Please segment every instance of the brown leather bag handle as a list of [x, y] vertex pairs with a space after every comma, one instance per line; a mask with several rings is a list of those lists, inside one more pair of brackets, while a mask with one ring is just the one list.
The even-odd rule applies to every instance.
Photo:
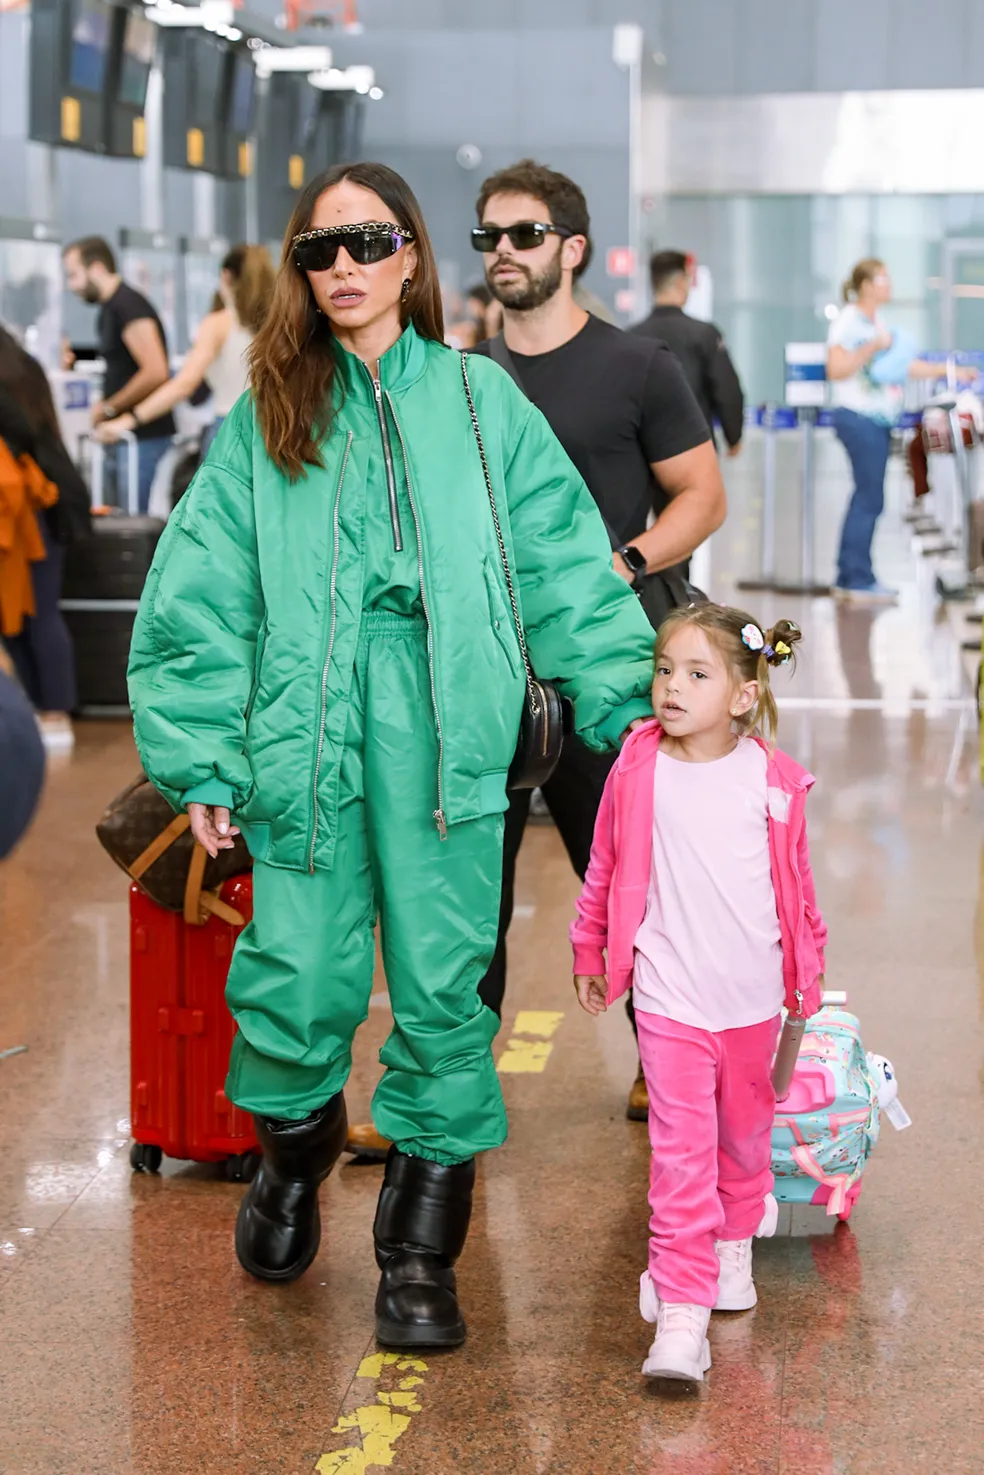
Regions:
[[202, 913], [202, 885], [207, 857], [207, 852], [204, 847], [196, 842], [193, 847], [187, 876], [184, 898], [184, 921], [191, 925], [201, 925], [204, 919]]
[[128, 868], [129, 873], [133, 879], [138, 881], [171, 844], [189, 828], [190, 820], [187, 813], [176, 816], [171, 822], [132, 863]]
[[[210, 913], [231, 925], [240, 928], [245, 926], [245, 919], [239, 911], [221, 899], [217, 893], [210, 891], [202, 891], [200, 898], [201, 906], [206, 913]], [[203, 922], [208, 917], [202, 917]]]
[[207, 857], [207, 851], [196, 842], [193, 850], [186, 883], [184, 902], [184, 919], [187, 924], [199, 926], [207, 922], [210, 913], [234, 926], [243, 928], [246, 919], [235, 909], [222, 900], [217, 892], [202, 890], [202, 884]]

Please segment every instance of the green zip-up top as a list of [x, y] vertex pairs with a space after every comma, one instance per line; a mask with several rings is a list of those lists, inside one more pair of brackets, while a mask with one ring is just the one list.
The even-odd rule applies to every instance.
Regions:
[[[439, 830], [506, 808], [506, 775], [515, 750], [525, 688], [522, 662], [457, 353], [419, 337], [411, 326], [381, 362], [378, 389], [360, 360], [339, 351], [339, 405], [318, 466], [293, 483], [268, 458], [250, 395], [241, 397], [161, 538], [135, 623], [128, 676], [137, 743], [147, 774], [177, 810], [192, 801], [229, 805], [256, 858], [291, 869], [329, 868], [334, 859], [338, 779], [353, 668], [366, 593], [366, 545], [339, 533], [368, 509], [393, 508], [390, 526], [416, 553], [423, 611], [429, 626], [433, 708], [420, 716], [437, 728], [440, 754], [436, 772], [425, 774]], [[578, 733], [595, 750], [611, 749], [633, 718], [651, 714], [652, 632], [635, 596], [613, 570], [608, 540], [591, 495], [540, 413], [496, 364], [477, 355], [467, 365], [534, 670], [573, 700]]]

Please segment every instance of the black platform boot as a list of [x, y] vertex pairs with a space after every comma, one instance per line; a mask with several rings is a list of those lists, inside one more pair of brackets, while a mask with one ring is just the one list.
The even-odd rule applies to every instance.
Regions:
[[347, 1118], [343, 1094], [338, 1092], [324, 1107], [300, 1122], [254, 1116], [254, 1122], [264, 1158], [241, 1203], [236, 1226], [235, 1241], [237, 1257], [244, 1269], [257, 1278], [280, 1282], [293, 1281], [309, 1267], [317, 1254], [321, 1233], [318, 1190], [344, 1149], [347, 1133]]
[[382, 1273], [376, 1300], [376, 1337], [382, 1345], [397, 1347], [453, 1347], [463, 1343], [467, 1332], [458, 1304], [453, 1266], [464, 1246], [470, 1219], [475, 1170], [474, 1159], [449, 1167], [393, 1149], [389, 1153], [374, 1225], [375, 1254]]

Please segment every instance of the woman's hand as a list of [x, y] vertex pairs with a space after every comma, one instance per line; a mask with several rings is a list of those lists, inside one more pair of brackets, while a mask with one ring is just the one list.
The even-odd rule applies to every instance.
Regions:
[[234, 844], [233, 837], [240, 833], [238, 827], [231, 826], [229, 809], [219, 806], [211, 806], [198, 803], [189, 803], [187, 808], [192, 834], [197, 843], [203, 846], [211, 857], [215, 858], [220, 850], [232, 849]]
[[128, 433], [135, 429], [136, 423], [132, 415], [126, 414], [107, 421], [103, 421], [94, 429], [94, 438], [102, 444], [109, 445], [117, 443]]
[[607, 981], [604, 975], [595, 976], [575, 975], [574, 985], [580, 1005], [587, 1012], [596, 1016], [607, 1010]]

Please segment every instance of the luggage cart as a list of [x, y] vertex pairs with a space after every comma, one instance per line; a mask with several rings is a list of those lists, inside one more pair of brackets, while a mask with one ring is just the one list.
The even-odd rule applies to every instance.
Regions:
[[984, 591], [984, 504], [977, 496], [981, 438], [973, 417], [959, 412], [956, 398], [949, 398], [928, 407], [923, 418], [922, 435], [937, 483], [942, 472], [943, 480], [940, 496], [940, 516], [945, 542], [941, 545], [929, 544], [921, 550], [925, 557], [959, 554], [964, 567], [956, 583], [948, 582], [942, 573], [938, 575], [936, 583], [938, 596], [945, 600], [967, 600]]
[[[790, 595], [824, 597], [832, 594], [830, 585], [817, 581], [815, 574], [815, 526], [816, 456], [815, 431], [829, 423], [829, 413], [812, 406], [793, 407], [767, 403], [755, 417], [765, 433], [762, 498], [760, 574], [750, 579], [737, 581], [737, 589], [753, 591], [773, 591]], [[780, 432], [798, 429], [800, 436], [800, 479], [801, 529], [800, 578], [797, 582], [778, 577], [776, 571], [775, 531], [777, 484], [777, 437]]]
[[68, 548], [60, 605], [73, 643], [78, 686], [78, 711], [85, 717], [129, 717], [126, 675], [132, 631], [144, 583], [164, 525], [163, 521], [138, 514], [139, 477], [136, 439], [131, 434], [126, 437], [126, 509], [105, 506], [105, 458], [102, 445], [86, 437], [83, 447], [83, 470], [88, 476], [93, 514], [91, 537]]

